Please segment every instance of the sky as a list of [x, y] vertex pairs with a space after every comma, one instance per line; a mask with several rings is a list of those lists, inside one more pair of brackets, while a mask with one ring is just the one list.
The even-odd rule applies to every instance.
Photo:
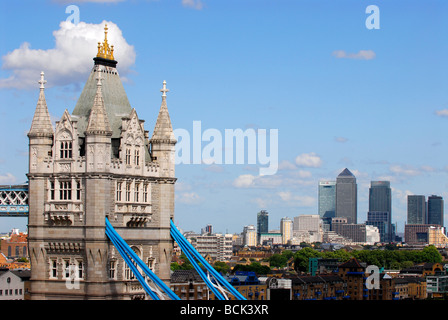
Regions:
[[[162, 82], [166, 79], [168, 90], [167, 101], [173, 127], [176, 132], [188, 133], [191, 143], [199, 140], [200, 164], [184, 161], [176, 165], [175, 221], [179, 228], [198, 232], [209, 223], [216, 232], [241, 233], [245, 225], [256, 225], [256, 214], [261, 210], [269, 211], [269, 230], [279, 229], [281, 217], [293, 218], [302, 214], [318, 214], [318, 183], [322, 180], [333, 180], [346, 167], [356, 176], [358, 187], [358, 224], [367, 220], [369, 186], [371, 181], [386, 180], [392, 183], [392, 219], [401, 233], [406, 222], [407, 194], [448, 196], [447, 126], [448, 122], [448, 80], [446, 76], [448, 51], [447, 1], [377, 0], [107, 0], [20, 0], [0, 2], [0, 185], [25, 183], [28, 169], [28, 133], [38, 98], [40, 71], [45, 71], [47, 104], [53, 121], [60, 120], [65, 109], [72, 112], [93, 64], [98, 42], [104, 39], [103, 28], [107, 22], [109, 43], [114, 44], [118, 70], [130, 102], [151, 135], [160, 106]], [[246, 153], [241, 164], [224, 160], [229, 150], [224, 143], [226, 130], [255, 133], [257, 144], [238, 149]], [[26, 231], [27, 218], [0, 218], [0, 232], [7, 232], [14, 228]], [[206, 159], [212, 139], [207, 141], [207, 134], [223, 139], [213, 141], [223, 160], [211, 163]], [[278, 162], [278, 169], [263, 175], [261, 168], [267, 167], [263, 154]], [[184, 144], [178, 143], [178, 157], [188, 155], [179, 151]], [[268, 153], [260, 152], [265, 145]]]

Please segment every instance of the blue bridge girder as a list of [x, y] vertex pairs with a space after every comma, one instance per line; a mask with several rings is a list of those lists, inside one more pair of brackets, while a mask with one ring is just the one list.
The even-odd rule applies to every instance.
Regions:
[[0, 185], [0, 217], [27, 217], [29, 212], [28, 197], [28, 184], [22, 184], [20, 185]]

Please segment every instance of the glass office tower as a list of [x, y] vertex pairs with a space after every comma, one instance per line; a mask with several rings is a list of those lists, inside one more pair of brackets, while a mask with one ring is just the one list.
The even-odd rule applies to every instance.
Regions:
[[408, 195], [407, 214], [407, 224], [426, 224], [427, 220], [426, 204], [425, 197], [424, 195]]
[[389, 242], [393, 241], [395, 237], [392, 228], [392, 222], [391, 224], [392, 216], [392, 201], [391, 190], [389, 181], [371, 181], [371, 185], [369, 189], [369, 208], [368, 215], [367, 224], [377, 226], [380, 232], [380, 242]]
[[336, 205], [336, 181], [320, 181], [318, 188], [318, 205], [319, 215], [323, 222], [323, 229], [326, 231], [330, 230], [331, 222], [331, 218], [335, 217]]
[[428, 197], [427, 208], [427, 223], [429, 224], [433, 224], [443, 226], [444, 222], [444, 217], [443, 219], [444, 211], [444, 202], [442, 196], [432, 195]]

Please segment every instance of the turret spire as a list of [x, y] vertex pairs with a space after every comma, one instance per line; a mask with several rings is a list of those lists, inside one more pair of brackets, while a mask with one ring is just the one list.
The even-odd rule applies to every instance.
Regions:
[[156, 142], [177, 143], [174, 135], [170, 118], [167, 106], [166, 99], [166, 93], [170, 90], [166, 88], [166, 81], [163, 81], [163, 86], [161, 90], [162, 94], [162, 101], [158, 116], [152, 138], [151, 137], [151, 142]]
[[97, 89], [92, 109], [91, 110], [86, 130], [86, 134], [96, 134], [111, 135], [112, 132], [108, 118], [104, 104], [102, 93], [101, 72], [100, 68], [97, 71]]
[[40, 91], [38, 100], [34, 116], [28, 136], [41, 136], [52, 137], [54, 133], [49, 114], [48, 109], [46, 102], [44, 90], [45, 89], [44, 85], [47, 81], [44, 78], [44, 73], [42, 70], [40, 79], [38, 82], [40, 85]]

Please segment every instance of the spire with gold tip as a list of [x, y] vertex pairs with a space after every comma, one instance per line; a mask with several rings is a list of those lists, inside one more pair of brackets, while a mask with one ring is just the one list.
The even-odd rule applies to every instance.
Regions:
[[104, 29], [105, 37], [102, 45], [99, 41], [98, 44], [98, 50], [97, 57], [103, 58], [105, 59], [114, 60], [114, 56], [113, 54], [114, 50], [114, 46], [112, 44], [110, 47], [107, 38], [108, 28], [106, 23]]

